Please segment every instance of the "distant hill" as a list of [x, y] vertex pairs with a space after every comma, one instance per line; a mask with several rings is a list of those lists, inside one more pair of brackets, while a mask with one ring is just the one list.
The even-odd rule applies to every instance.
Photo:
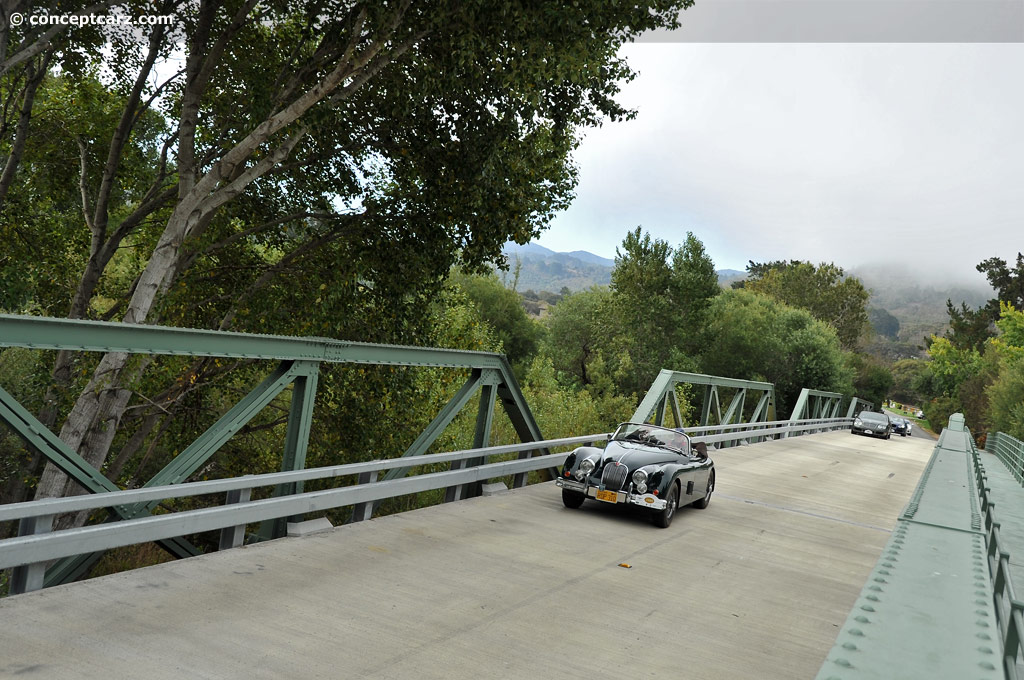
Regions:
[[563, 287], [573, 291], [583, 290], [594, 285], [609, 285], [614, 262], [586, 251], [556, 252], [542, 246], [531, 243], [521, 246], [510, 242], [503, 249], [511, 271], [503, 276], [510, 282], [519, 261], [519, 276], [516, 289], [522, 292], [529, 290], [559, 292]]
[[[520, 267], [517, 290], [524, 292], [528, 290], [558, 292], [564, 287], [573, 292], [586, 289], [594, 285], [610, 285], [614, 261], [586, 251], [557, 252], [536, 244], [530, 243], [521, 246], [510, 242], [502, 249], [510, 265], [510, 272], [501, 274], [509, 286], [518, 260]], [[723, 287], [729, 287], [732, 281], [744, 279], [747, 275], [745, 271], [730, 269], [717, 270], [719, 282]]]
[[715, 270], [718, 277], [719, 285], [723, 288], [730, 288], [733, 282], [742, 280], [747, 278], [747, 272], [745, 271], [730, 269]]
[[942, 335], [948, 327], [947, 298], [955, 305], [965, 302], [974, 309], [984, 304], [996, 294], [983, 280], [975, 284], [947, 284], [923, 283], [912, 270], [896, 265], [875, 264], [862, 266], [848, 272], [854, 276], [858, 277], [871, 292], [870, 307], [883, 309], [899, 321], [898, 342], [921, 346], [924, 336], [934, 334]]

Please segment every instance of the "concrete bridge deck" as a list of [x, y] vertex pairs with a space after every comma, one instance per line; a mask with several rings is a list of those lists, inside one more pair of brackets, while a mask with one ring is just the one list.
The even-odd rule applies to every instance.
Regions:
[[932, 453], [933, 441], [909, 438], [884, 441], [835, 432], [724, 450], [715, 455], [719, 486], [708, 510], [683, 509], [668, 530], [657, 529], [636, 514], [591, 501], [575, 512], [562, 507], [557, 488], [548, 484], [377, 519], [301, 538], [284, 539], [0, 600], [0, 678], [133, 678], [591, 678], [607, 676], [791, 679], [815, 676]]

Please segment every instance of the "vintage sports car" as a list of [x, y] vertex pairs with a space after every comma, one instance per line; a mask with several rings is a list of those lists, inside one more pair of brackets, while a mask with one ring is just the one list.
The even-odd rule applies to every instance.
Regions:
[[586, 446], [578, 448], [569, 455], [556, 483], [562, 490], [563, 504], [569, 508], [579, 508], [587, 498], [614, 504], [630, 504], [650, 509], [655, 525], [665, 528], [670, 525], [678, 506], [690, 504], [702, 509], [707, 507], [716, 483], [714, 465], [703, 443], [692, 444], [688, 436], [680, 430], [640, 423], [623, 423], [613, 433], [604, 449]]
[[887, 414], [867, 411], [863, 411], [856, 416], [851, 430], [852, 434], [862, 434], [881, 437], [889, 440], [891, 431], [891, 423]]

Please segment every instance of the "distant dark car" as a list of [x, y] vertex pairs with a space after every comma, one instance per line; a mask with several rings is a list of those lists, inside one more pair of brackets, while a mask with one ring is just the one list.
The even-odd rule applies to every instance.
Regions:
[[708, 457], [704, 443], [692, 444], [688, 436], [681, 431], [642, 423], [623, 423], [617, 428], [604, 449], [593, 447], [579, 447], [569, 455], [556, 483], [562, 490], [563, 504], [569, 508], [579, 508], [587, 498], [614, 504], [631, 504], [650, 510], [654, 524], [668, 528], [679, 505], [690, 505], [702, 509], [708, 506], [715, 484], [714, 462]]
[[886, 414], [868, 411], [863, 411], [856, 416], [851, 430], [853, 434], [861, 434], [875, 436], [890, 439], [892, 425], [890, 419]]
[[904, 437], [909, 434], [909, 427], [908, 423], [905, 419], [898, 417], [891, 417], [891, 430], [893, 433], [897, 433]]

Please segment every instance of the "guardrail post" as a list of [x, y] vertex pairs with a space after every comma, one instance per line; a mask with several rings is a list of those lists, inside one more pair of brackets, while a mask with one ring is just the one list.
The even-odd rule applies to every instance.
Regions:
[[[246, 524], [236, 525], [237, 526], [222, 528], [218, 549], [223, 550], [241, 547], [244, 543]], [[231, 490], [226, 493], [225, 505], [248, 502], [251, 497], [251, 488], [239, 489]]]
[[[352, 511], [351, 522], [356, 522], [368, 520], [371, 518], [374, 506], [374, 502], [355, 503]], [[374, 471], [364, 472], [359, 474], [357, 480], [357, 484], [362, 485], [376, 482], [378, 478], [378, 471]]]
[[[16, 567], [12, 570], [12, 574], [9, 592], [13, 594], [20, 594], [42, 589], [46, 568], [46, 562], [40, 562]], [[19, 521], [19, 536], [47, 533], [52, 530], [53, 514], [43, 516], [24, 518]]]

